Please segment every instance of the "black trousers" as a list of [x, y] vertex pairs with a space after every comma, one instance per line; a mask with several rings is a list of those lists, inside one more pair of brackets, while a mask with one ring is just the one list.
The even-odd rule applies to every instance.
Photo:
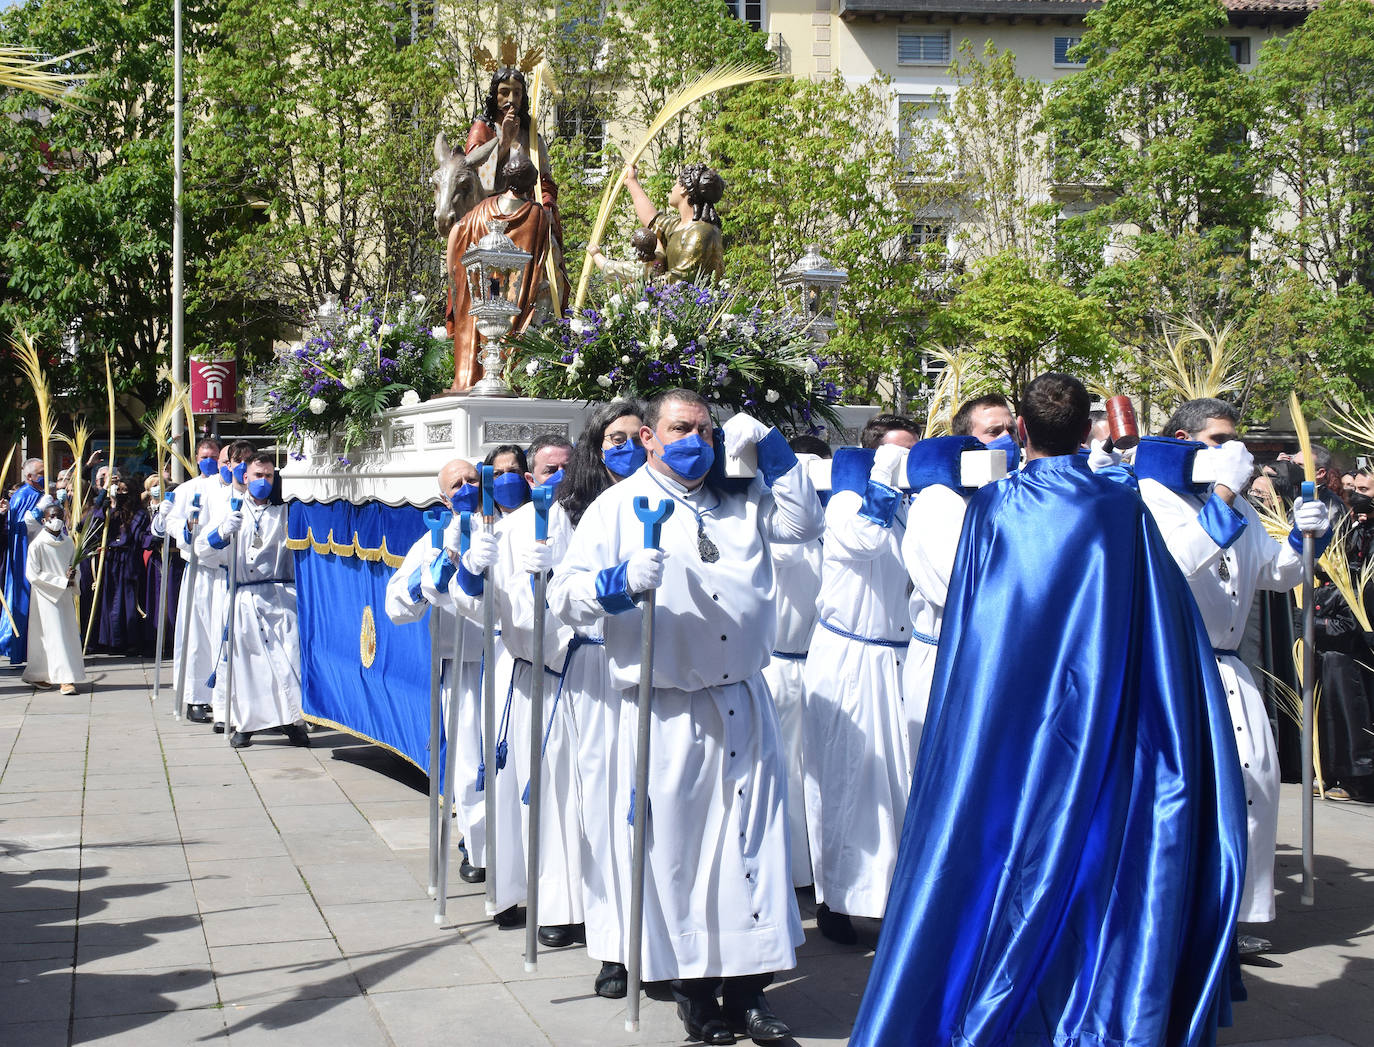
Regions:
[[723, 978], [676, 979], [671, 982], [672, 993], [678, 1003], [686, 1004], [714, 1001], [723, 994], [724, 1004], [728, 1009], [735, 1002], [742, 1008], [747, 1007], [774, 980], [774, 973], [765, 973]]

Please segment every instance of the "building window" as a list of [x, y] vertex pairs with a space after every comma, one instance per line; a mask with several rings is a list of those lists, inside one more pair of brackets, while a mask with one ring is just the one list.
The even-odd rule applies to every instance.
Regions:
[[764, 26], [764, 7], [763, 0], [727, 0], [727, 4], [733, 14], [756, 30], [762, 30]]
[[931, 245], [936, 245], [948, 249], [948, 227], [942, 223], [917, 222], [912, 224], [910, 232], [903, 237], [903, 246], [908, 257], [913, 257], [922, 253], [923, 249]]
[[1250, 37], [1232, 37], [1227, 39], [1228, 46], [1231, 58], [1238, 65], [1248, 65], [1250, 61]]
[[1083, 67], [1086, 63], [1082, 60], [1069, 58], [1069, 52], [1080, 44], [1082, 38], [1078, 36], [1056, 36], [1054, 40], [1053, 63], [1056, 66]]
[[950, 60], [950, 32], [946, 30], [932, 32], [898, 31], [898, 64], [904, 65], [921, 64], [947, 64]]
[[570, 141], [581, 137], [584, 144], [582, 155], [582, 165], [588, 169], [599, 169], [604, 166], [603, 153], [605, 142], [605, 120], [594, 106], [560, 107], [558, 113], [558, 136]]
[[942, 102], [930, 96], [905, 95], [898, 98], [898, 157], [904, 171], [911, 173], [914, 166], [913, 161], [920, 151], [929, 151], [938, 145], [933, 128], [927, 121], [940, 120], [945, 110]]

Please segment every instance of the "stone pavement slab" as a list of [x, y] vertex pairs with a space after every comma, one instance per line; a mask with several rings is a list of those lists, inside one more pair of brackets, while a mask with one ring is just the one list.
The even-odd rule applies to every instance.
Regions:
[[[316, 732], [307, 751], [268, 731], [237, 752], [207, 728], [171, 719], [166, 686], [161, 709], [150, 704], [152, 666], [136, 660], [92, 658], [95, 688], [69, 698], [28, 688], [12, 670], [0, 669], [0, 1043], [155, 1047], [212, 1044], [308, 1047], [422, 1047], [437, 1043], [653, 1047], [684, 1043], [681, 1027], [663, 987], [649, 987], [638, 1034], [624, 1032], [625, 1002], [601, 1000], [591, 989], [598, 965], [580, 948], [541, 952], [537, 972], [523, 970], [523, 930], [500, 931], [485, 916], [482, 890], [451, 877], [446, 920], [436, 927], [427, 881], [424, 776], [392, 753], [337, 732]], [[1279, 918], [1260, 929], [1276, 950], [1245, 970], [1250, 998], [1218, 1040], [1226, 1047], [1374, 1047], [1374, 808], [1353, 804], [1317, 804], [1317, 905], [1301, 905], [1298, 791], [1285, 785], [1280, 827]], [[862, 920], [859, 947], [838, 947], [815, 933], [813, 900], [800, 895], [808, 936], [795, 970], [780, 976], [769, 994], [804, 1046], [845, 1043], [867, 979], [878, 924]]]

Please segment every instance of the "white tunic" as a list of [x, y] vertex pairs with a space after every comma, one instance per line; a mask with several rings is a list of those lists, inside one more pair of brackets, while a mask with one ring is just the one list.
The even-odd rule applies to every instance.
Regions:
[[[776, 639], [770, 542], [813, 540], [821, 529], [819, 502], [803, 469], [793, 466], [768, 489], [760, 478], [742, 493], [720, 494], [703, 487], [689, 492], [647, 465], [602, 494], [587, 510], [549, 589], [550, 604], [561, 619], [584, 631], [604, 622], [610, 682], [625, 693], [620, 726], [620, 789], [631, 792], [637, 722], [635, 695], [639, 680], [642, 602], [606, 587], [624, 582], [616, 568], [644, 545], [644, 529], [634, 512], [633, 499], [674, 500], [675, 510], [663, 525], [664, 577], [657, 595], [649, 796], [634, 798], [634, 817], [648, 817], [642, 962], [645, 980], [745, 975], [792, 968], [802, 932], [791, 881], [786, 814], [786, 769], [777, 716], [761, 672]], [[713, 564], [701, 560], [697, 515], [720, 556]], [[612, 812], [612, 827], [629, 841], [628, 809]], [[628, 913], [628, 895], [619, 906]]]
[[[188, 570], [183, 571], [177, 607], [178, 618], [174, 630], [174, 654], [173, 681], [180, 679], [182, 660], [186, 661], [185, 685], [186, 689], [185, 704], [212, 704], [212, 692], [207, 682], [219, 656], [224, 613], [224, 576], [222, 572], [207, 570]], [[217, 476], [193, 478], [174, 489], [171, 508], [154, 516], [152, 531], [159, 537], [172, 536], [183, 559], [190, 563], [193, 545], [185, 539], [186, 524], [195, 494], [200, 492], [201, 504], [198, 529], [203, 530], [212, 503], [222, 496], [226, 487]], [[214, 718], [218, 721], [223, 720], [223, 710], [218, 710]], [[187, 638], [183, 647], [182, 639], [184, 630]]]
[[904, 667], [903, 695], [908, 725], [909, 752], [913, 766], [917, 757], [934, 671], [938, 641], [953, 565], [961, 534], [966, 508], [966, 497], [943, 485], [931, 485], [916, 494], [908, 510], [907, 527], [902, 546], [902, 555], [912, 586], [909, 608], [913, 638]]
[[75, 551], [73, 540], [69, 535], [55, 536], [44, 527], [30, 535], [25, 573], [30, 586], [30, 606], [27, 662], [22, 677], [25, 682], [63, 684], [85, 682], [81, 640], [74, 599], [75, 590], [68, 585], [67, 573]]
[[888, 527], [860, 515], [863, 498], [853, 491], [838, 491], [827, 504], [818, 624], [805, 667], [806, 808], [817, 899], [839, 912], [871, 918], [882, 917], [894, 869], [911, 781], [907, 722], [902, 703], [901, 672], [911, 634], [907, 603], [908, 585], [900, 554], [906, 514], [899, 508]]
[[[485, 862], [485, 809], [482, 794], [476, 791], [477, 770], [481, 760], [481, 630], [468, 620], [456, 616], [448, 589], [438, 590], [430, 567], [442, 553], [427, 535], [414, 543], [386, 586], [385, 610], [392, 623], [403, 624], [419, 621], [432, 606], [440, 624], [436, 641], [441, 659], [441, 732], [446, 732], [456, 681], [457, 707], [456, 736], [447, 742], [456, 746], [454, 761], [456, 783], [454, 811], [472, 865], [483, 868]], [[418, 569], [420, 586], [418, 593], [413, 589]]]
[[813, 882], [805, 803], [804, 752], [804, 665], [818, 616], [817, 602], [821, 583], [822, 542], [815, 540], [801, 543], [771, 543], [776, 581], [777, 638], [771, 660], [763, 671], [778, 714], [788, 766], [788, 817], [791, 840], [791, 867], [794, 887], [805, 887]]
[[238, 580], [231, 623], [234, 691], [228, 694], [228, 650], [218, 666], [213, 704], [224, 709], [226, 728], [252, 732], [298, 722], [301, 715], [300, 653], [297, 624], [293, 553], [286, 547], [287, 506], [256, 505], [248, 497], [242, 502], [243, 525], [234, 539], [218, 549], [218, 528], [229, 508], [228, 497], [217, 500], [217, 507], [196, 537], [196, 553], [202, 565], [227, 576], [232, 568]]
[[1206, 498], [1174, 492], [1152, 479], [1140, 480], [1140, 491], [1170, 550], [1189, 583], [1215, 651], [1222, 681], [1225, 685], [1247, 797], [1248, 841], [1245, 887], [1237, 920], [1244, 922], [1265, 922], [1275, 919], [1273, 875], [1278, 813], [1279, 773], [1276, 750], [1264, 702], [1248, 668], [1232, 652], [1239, 647], [1256, 591], [1287, 591], [1302, 582], [1302, 558], [1286, 543], [1271, 539], [1253, 508], [1239, 495], [1233, 506], [1247, 522], [1239, 537], [1224, 551], [1198, 520]]

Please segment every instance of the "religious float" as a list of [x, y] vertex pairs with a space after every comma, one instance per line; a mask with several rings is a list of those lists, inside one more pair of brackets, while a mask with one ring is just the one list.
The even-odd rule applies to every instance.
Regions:
[[[721, 237], [714, 207], [725, 187], [716, 173], [700, 163], [685, 166], [663, 210], [650, 203], [634, 176], [633, 159], [607, 189], [576, 292], [566, 278], [556, 195], [537, 134], [533, 151], [523, 72], [503, 66], [493, 74], [486, 115], [475, 120], [464, 149], [452, 148], [441, 133], [435, 143], [436, 228], [445, 242], [449, 284], [445, 326], [430, 328], [426, 302], [324, 303], [300, 343], [290, 347], [263, 377], [272, 425], [294, 450], [282, 473], [297, 580], [304, 708], [307, 718], [380, 744], [424, 770], [430, 769], [430, 631], [422, 622], [394, 626], [384, 613], [385, 586], [411, 546], [427, 532], [425, 510], [442, 509], [435, 478], [440, 466], [457, 457], [478, 461], [496, 448], [553, 432], [574, 441], [593, 405], [618, 397], [647, 397], [676, 385], [697, 389], [717, 406], [717, 423], [741, 409], [789, 432], [810, 432], [834, 444], [853, 443], [872, 407], [842, 407], [824, 353], [846, 276], [812, 247], [781, 278], [782, 309], [732, 289], [725, 281]], [[597, 249], [616, 191], [626, 186], [641, 224], [632, 262], [608, 261]], [[769, 74], [746, 70], [720, 81], [725, 85]], [[592, 268], [600, 271], [594, 305], [587, 299]]]

